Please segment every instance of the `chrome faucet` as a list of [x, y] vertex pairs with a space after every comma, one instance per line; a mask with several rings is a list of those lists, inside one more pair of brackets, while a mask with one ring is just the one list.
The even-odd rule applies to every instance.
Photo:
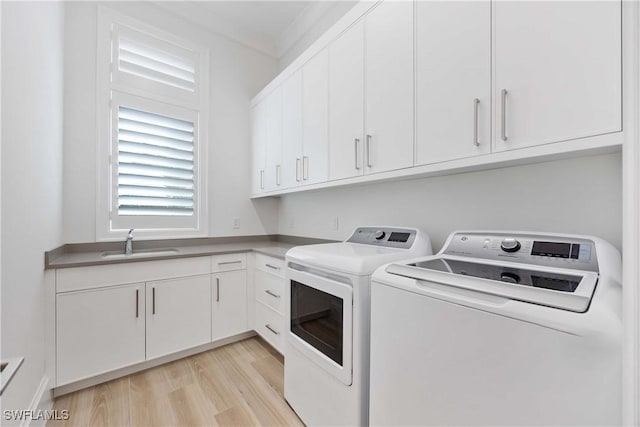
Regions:
[[124, 254], [127, 255], [132, 255], [133, 251], [132, 242], [133, 238], [133, 234], [134, 229], [130, 229], [125, 243], [125, 247]]

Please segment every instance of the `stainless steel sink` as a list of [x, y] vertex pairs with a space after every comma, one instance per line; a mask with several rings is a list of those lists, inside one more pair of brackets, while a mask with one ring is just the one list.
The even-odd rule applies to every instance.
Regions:
[[127, 255], [120, 251], [116, 252], [105, 252], [101, 254], [101, 257], [105, 259], [124, 259], [145, 257], [160, 256], [168, 256], [177, 254], [179, 252], [178, 249], [172, 248], [163, 248], [161, 249], [151, 249], [134, 251], [131, 255]]

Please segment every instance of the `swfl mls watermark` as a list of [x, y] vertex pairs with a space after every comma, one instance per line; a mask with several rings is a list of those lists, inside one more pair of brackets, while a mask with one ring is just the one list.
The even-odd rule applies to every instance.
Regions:
[[9, 421], [23, 421], [27, 420], [32, 421], [65, 421], [70, 418], [69, 411], [65, 409], [66, 410], [4, 410], [3, 413], [4, 420]]

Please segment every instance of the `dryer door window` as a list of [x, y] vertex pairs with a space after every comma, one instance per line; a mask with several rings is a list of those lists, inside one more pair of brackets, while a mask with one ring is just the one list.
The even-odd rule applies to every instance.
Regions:
[[342, 298], [322, 291], [299, 282], [291, 280], [291, 332], [341, 366], [343, 366], [343, 340], [344, 318], [343, 314], [344, 302]]

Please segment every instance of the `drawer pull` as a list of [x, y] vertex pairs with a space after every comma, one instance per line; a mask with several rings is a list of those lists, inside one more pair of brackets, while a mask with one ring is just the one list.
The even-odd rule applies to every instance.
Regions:
[[152, 290], [152, 313], [154, 316], [156, 311], [155, 308], [156, 302], [155, 291], [155, 287], [153, 287]]
[[265, 290], [265, 294], [266, 293], [271, 296], [279, 299], [280, 297], [280, 295], [276, 294], [269, 290]]
[[243, 262], [240, 260], [236, 260], [234, 261], [219, 262], [218, 265], [222, 266], [223, 265], [227, 265], [241, 263]]
[[275, 266], [267, 263], [266, 265], [265, 263], [266, 267], [267, 267], [272, 269], [280, 271], [280, 267]]
[[216, 278], [216, 302], [219, 302], [220, 300], [220, 279], [218, 278]]
[[140, 290], [136, 289], [136, 318], [140, 317], [139, 316], [139, 291]]
[[279, 332], [271, 327], [269, 324], [266, 324], [265, 327], [270, 331], [276, 335], [280, 335], [280, 332]]

